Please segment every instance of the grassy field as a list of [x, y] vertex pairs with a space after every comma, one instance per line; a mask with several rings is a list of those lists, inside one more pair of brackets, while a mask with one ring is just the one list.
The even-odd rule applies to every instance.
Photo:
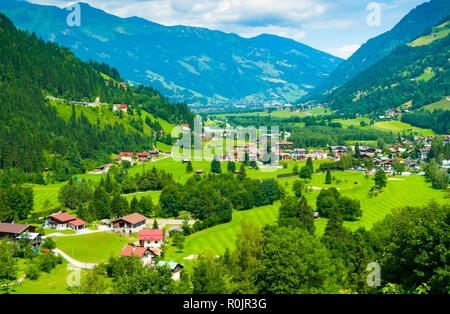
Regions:
[[423, 81], [427, 82], [428, 81], [432, 78], [433, 78], [435, 74], [432, 69], [433, 68], [427, 68], [423, 71], [425, 72], [417, 78], [419, 81]]
[[[343, 195], [360, 200], [363, 214], [360, 220], [352, 222], [345, 222], [344, 225], [351, 230], [355, 230], [360, 227], [370, 229], [372, 225], [390, 213], [392, 209], [405, 206], [422, 206], [433, 200], [440, 202], [445, 202], [445, 192], [433, 189], [423, 176], [410, 176], [394, 177], [402, 180], [389, 180], [387, 187], [382, 194], [374, 198], [369, 198], [368, 191], [373, 185], [372, 177], [367, 178], [364, 174], [357, 172], [334, 172], [333, 175], [336, 179], [332, 185], [325, 185], [325, 174], [315, 174], [309, 185], [318, 188], [336, 187]], [[168, 257], [190, 266], [191, 261], [182, 259], [193, 254], [198, 254], [207, 249], [211, 250], [216, 254], [221, 255], [227, 247], [231, 249], [235, 247], [235, 237], [240, 229], [240, 222], [245, 219], [261, 226], [275, 222], [277, 217], [279, 202], [271, 205], [240, 212], [235, 211], [231, 222], [210, 228], [187, 237], [183, 252], [178, 252], [171, 246], [167, 252]], [[305, 194], [309, 204], [315, 209], [315, 201], [320, 190], [310, 190]], [[323, 234], [327, 221], [324, 217], [315, 221], [317, 235]], [[298, 178], [280, 179], [281, 184], [290, 194], [293, 182]]]
[[370, 122], [370, 118], [360, 117], [359, 118], [351, 119], [333, 119], [332, 122], [334, 122], [341, 123], [343, 128], [348, 128], [349, 126], [353, 126], [363, 128], [368, 128], [366, 127], [360, 127], [360, 123], [363, 121], [367, 123], [368, 126]]
[[[74, 271], [70, 266], [68, 262], [64, 260], [62, 264], [58, 265], [48, 273], [42, 272], [37, 280], [25, 279], [22, 283], [18, 285], [14, 285], [14, 289], [13, 294], [37, 294], [35, 293], [44, 294], [69, 294], [67, 279], [72, 273]], [[81, 269], [81, 277], [84, 271]]]
[[125, 245], [130, 242], [136, 241], [137, 239], [130, 237], [121, 236], [119, 235], [106, 232], [98, 232], [89, 234], [59, 237], [54, 238], [57, 248], [61, 250], [76, 260], [83, 262], [91, 263], [106, 262], [110, 256], [118, 256]]
[[437, 109], [448, 110], [450, 110], [450, 100], [447, 99], [447, 97], [439, 101], [428, 105], [423, 107], [423, 109], [431, 111], [433, 111]]
[[59, 206], [60, 204], [58, 200], [58, 195], [59, 189], [63, 186], [62, 182], [57, 184], [41, 185], [27, 184], [24, 186], [30, 186], [33, 188], [34, 198], [34, 211], [36, 212], [41, 211]]
[[[324, 108], [315, 108], [307, 111], [291, 112], [289, 109], [273, 111], [270, 114], [271, 118], [277, 118], [284, 119], [294, 117], [300, 117], [300, 118], [308, 116], [321, 115], [328, 113], [331, 113], [330, 109]], [[216, 116], [219, 118], [224, 118], [227, 116], [256, 116], [265, 117], [269, 116], [268, 112], [249, 112], [247, 113], [239, 113], [221, 114]]]
[[147, 192], [137, 193], [131, 194], [127, 194], [125, 197], [130, 203], [135, 196], [138, 200], [141, 198], [145, 196], [151, 196], [153, 204], [155, 205], [155, 204], [159, 203], [159, 199], [161, 192], [162, 191], [149, 191]]
[[425, 36], [420, 37], [409, 44], [410, 46], [414, 47], [418, 46], [427, 45], [436, 40], [443, 38], [449, 34], [450, 32], [450, 22], [445, 23], [433, 28], [432, 32], [432, 36], [427, 35]]
[[227, 247], [234, 250], [236, 235], [239, 231], [242, 220], [251, 221], [262, 227], [267, 224], [273, 223], [277, 219], [279, 203], [274, 203], [276, 204], [251, 209], [246, 211], [234, 211], [232, 221], [228, 223], [219, 225], [193, 234], [186, 239], [184, 251], [178, 253], [174, 247], [169, 247], [166, 253], [167, 258], [171, 258], [176, 261], [185, 265], [191, 264], [191, 260], [186, 260], [183, 258], [193, 254], [198, 254], [210, 249], [214, 254], [222, 255]]
[[414, 132], [419, 134], [423, 136], [434, 135], [433, 131], [429, 129], [425, 129], [417, 127], [415, 127], [409, 124], [401, 122], [402, 121], [385, 121], [381, 122], [375, 122], [373, 126], [374, 128], [386, 131], [399, 132], [407, 131], [408, 132]]

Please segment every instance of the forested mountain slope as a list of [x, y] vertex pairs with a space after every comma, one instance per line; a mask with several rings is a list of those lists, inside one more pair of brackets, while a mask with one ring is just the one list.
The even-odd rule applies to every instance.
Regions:
[[9, 0], [1, 0], [0, 9], [19, 27], [36, 33], [46, 40], [51, 40], [71, 49], [82, 60], [94, 60], [107, 63], [117, 68], [127, 80], [152, 85], [173, 101], [185, 101], [189, 103], [206, 104], [221, 106], [239, 102], [250, 104], [261, 103], [271, 100], [294, 102], [320, 83], [332, 72], [342, 59], [287, 38], [265, 34], [252, 38], [244, 38], [234, 34], [211, 30], [205, 28], [181, 26], [165, 26], [138, 17], [120, 18], [80, 2], [81, 26], [69, 27], [66, 22], [69, 11], [53, 6], [36, 5], [25, 1]]
[[[450, 85], [449, 77], [450, 39], [448, 35], [448, 17], [442, 24], [422, 36], [409, 45], [402, 45], [395, 49], [391, 54], [361, 73], [338, 89], [332, 94], [325, 98], [325, 102], [335, 109], [345, 112], [368, 113], [382, 113], [387, 109], [396, 108], [411, 101], [409, 109], [414, 110], [437, 101], [449, 95]], [[426, 38], [433, 38], [433, 41], [425, 41]], [[422, 41], [427, 44], [417, 44]]]
[[450, 2], [447, 0], [432, 0], [422, 4], [409, 12], [393, 29], [369, 40], [364, 44], [347, 60], [341, 63], [320, 86], [313, 91], [311, 97], [320, 97], [321, 93], [326, 93], [354, 78], [357, 74], [362, 72], [391, 53], [396, 47], [408, 43], [421, 34], [428, 28], [433, 26], [450, 14]]
[[[13, 171], [19, 173], [35, 174], [35, 181], [41, 180], [41, 174], [45, 167], [52, 168], [61, 181], [71, 174], [83, 172], [89, 162], [98, 162], [109, 161], [111, 152], [149, 150], [153, 147], [151, 136], [136, 128], [125, 128], [123, 124], [99, 120], [94, 124], [82, 113], [78, 115], [72, 114], [70, 119], [63, 119], [45, 97], [49, 95], [66, 99], [93, 101], [99, 96], [102, 102], [128, 104], [131, 112], [143, 110], [174, 123], [191, 122], [194, 117], [185, 104], [171, 104], [156, 91], [149, 87], [119, 87], [111, 82], [107, 84], [99, 71], [105, 72], [120, 80], [118, 72], [104, 64], [82, 62], [74, 56], [70, 50], [53, 43], [48, 43], [27, 32], [18, 30], [6, 16], [0, 14], [0, 132], [0, 171]], [[144, 123], [138, 114], [134, 119], [139, 124]]]

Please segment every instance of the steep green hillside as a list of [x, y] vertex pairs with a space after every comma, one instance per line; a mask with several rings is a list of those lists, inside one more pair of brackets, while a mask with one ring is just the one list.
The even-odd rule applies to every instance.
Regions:
[[422, 4], [412, 10], [391, 30], [369, 40], [364, 44], [347, 60], [341, 63], [321, 85], [316, 89], [312, 93], [314, 97], [319, 97], [322, 93], [330, 91], [337, 87], [342, 85], [387, 56], [399, 46], [408, 43], [420, 35], [429, 27], [433, 26], [450, 14], [450, 4], [448, 0], [432, 0]]
[[[418, 45], [416, 40], [414, 45], [401, 45], [389, 55], [336, 90], [333, 94], [326, 97], [326, 101], [332, 108], [345, 112], [374, 113], [383, 113], [385, 109], [396, 108], [406, 103], [410, 102], [412, 110], [417, 109], [440, 100], [449, 94], [450, 85], [449, 76], [449, 64], [450, 52], [448, 48], [450, 44], [450, 36], [438, 35], [433, 41], [423, 45]], [[447, 22], [438, 27], [442, 29]], [[424, 37], [419, 37], [419, 41]]]
[[444, 23], [433, 28], [432, 28], [431, 32], [427, 32], [427, 34], [423, 36], [420, 37], [412, 42], [407, 45], [409, 45], [413, 47], [425, 45], [427, 45], [436, 40], [441, 39], [445, 37], [449, 34], [450, 30], [450, 22], [448, 21]]
[[83, 3], [80, 4], [82, 19], [81, 27], [68, 27], [66, 22], [68, 11], [54, 6], [44, 6], [16, 0], [1, 0], [0, 10], [13, 20], [15, 24], [24, 29], [35, 32], [43, 38], [54, 41], [73, 50], [83, 60], [91, 59], [107, 63], [115, 67], [129, 80], [154, 86], [174, 101], [185, 101], [189, 103], [227, 105], [231, 102], [263, 102], [274, 99], [294, 101], [322, 82], [342, 60], [338, 58], [290, 39], [265, 34], [252, 38], [244, 38], [237, 35], [197, 27], [175, 26], [169, 27], [136, 17], [122, 18], [112, 15]]
[[[9, 172], [14, 168], [15, 177], [19, 173], [29, 174], [20, 180], [42, 182], [41, 174], [45, 168], [51, 168], [57, 180], [66, 180], [72, 173], [82, 173], [93, 163], [109, 161], [112, 153], [147, 150], [153, 148], [151, 127], [156, 128], [152, 121], [164, 119], [172, 123], [192, 122], [193, 116], [185, 104], [171, 104], [152, 88], [143, 86], [122, 88], [105, 80], [100, 73], [105, 72], [110, 78], [120, 79], [118, 72], [104, 64], [83, 62], [76, 58], [71, 51], [56, 44], [46, 42], [27, 32], [17, 30], [7, 17], [0, 13], [0, 134], [0, 169]], [[44, 98], [48, 95], [67, 100], [86, 101], [92, 102], [99, 97], [102, 103], [129, 104], [128, 114], [121, 111], [113, 113], [112, 106], [85, 108], [80, 105], [72, 105]], [[160, 123], [156, 126], [163, 128]]]

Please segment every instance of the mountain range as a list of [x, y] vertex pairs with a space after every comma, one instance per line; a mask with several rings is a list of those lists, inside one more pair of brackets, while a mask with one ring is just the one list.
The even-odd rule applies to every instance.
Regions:
[[340, 64], [308, 97], [310, 99], [320, 97], [321, 94], [327, 94], [333, 91], [335, 88], [340, 86], [379, 61], [391, 53], [396, 48], [401, 45], [406, 44], [422, 34], [426, 29], [434, 26], [440, 21], [450, 15], [450, 2], [447, 0], [432, 0], [418, 6], [401, 19], [391, 30], [369, 40], [358, 49], [351, 57]]
[[152, 85], [172, 101], [214, 106], [222, 106], [230, 104], [259, 104], [271, 101], [292, 102], [307, 94], [321, 83], [344, 60], [287, 38], [266, 34], [251, 38], [244, 38], [237, 35], [197, 27], [175, 26], [168, 27], [137, 17], [121, 18], [92, 7], [84, 3], [80, 3], [81, 13], [81, 26], [67, 26], [69, 11], [53, 6], [38, 5], [16, 0], [1, 0], [0, 10], [12, 20], [17, 27], [33, 32], [44, 39], [55, 42], [69, 48], [82, 60], [93, 60], [106, 63], [118, 69], [130, 83]]

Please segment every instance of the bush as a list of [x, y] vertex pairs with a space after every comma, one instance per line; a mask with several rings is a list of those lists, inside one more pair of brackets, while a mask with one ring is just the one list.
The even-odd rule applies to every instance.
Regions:
[[32, 280], [36, 280], [39, 278], [40, 274], [40, 269], [38, 265], [36, 264], [29, 264], [25, 271], [25, 275], [28, 276], [26, 277]]
[[56, 248], [56, 244], [52, 238], [51, 237], [47, 237], [46, 239], [45, 237], [44, 243], [41, 245], [42, 249], [48, 249], [52, 250]]

